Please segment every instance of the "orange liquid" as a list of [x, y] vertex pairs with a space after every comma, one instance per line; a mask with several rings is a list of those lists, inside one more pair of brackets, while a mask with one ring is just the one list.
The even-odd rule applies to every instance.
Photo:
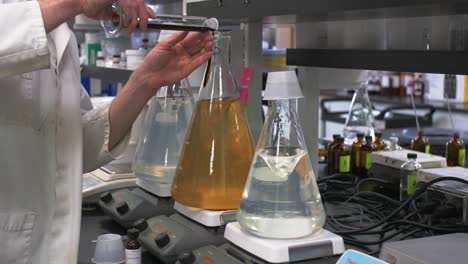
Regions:
[[192, 118], [191, 126], [188, 130], [185, 143], [182, 150], [172, 189], [172, 196], [179, 203], [193, 207], [212, 210], [223, 210], [239, 208], [241, 197], [254, 153], [253, 142], [239, 98], [230, 98], [223, 101], [202, 100], [197, 102], [196, 108]]

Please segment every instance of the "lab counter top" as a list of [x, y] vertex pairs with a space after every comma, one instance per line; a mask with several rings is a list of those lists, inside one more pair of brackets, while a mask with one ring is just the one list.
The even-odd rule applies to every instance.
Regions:
[[[92, 241], [102, 234], [112, 233], [116, 234], [125, 235], [126, 230], [107, 216], [99, 209], [88, 211], [82, 211], [81, 230], [79, 246], [78, 264], [92, 264], [92, 260], [94, 253], [95, 245]], [[301, 262], [294, 262], [297, 264], [335, 264], [339, 257], [328, 257], [330, 258], [325, 258]], [[143, 251], [142, 264], [156, 264], [163, 263], [151, 255], [149, 252]]]

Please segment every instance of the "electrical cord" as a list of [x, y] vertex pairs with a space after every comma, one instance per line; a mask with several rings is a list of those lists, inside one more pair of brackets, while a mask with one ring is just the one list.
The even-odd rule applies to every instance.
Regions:
[[451, 177], [445, 177], [443, 178], [438, 178], [424, 184], [418, 189], [415, 192], [410, 198], [406, 200], [395, 210], [388, 215], [383, 219], [376, 223], [370, 226], [357, 230], [348, 230], [344, 231], [336, 230], [335, 233], [339, 235], [347, 235], [358, 234], [362, 232], [368, 231], [380, 226], [392, 218], [411, 204], [411, 202], [421, 195], [423, 193], [431, 186], [436, 183], [444, 181], [455, 181], [463, 183], [468, 185], [468, 181], [459, 178]]
[[374, 178], [366, 178], [361, 180], [356, 184], [355, 191], [357, 193], [358, 193], [360, 189], [360, 187], [363, 183], [368, 182], [376, 182], [388, 184], [391, 184], [391, 182], [382, 179]]

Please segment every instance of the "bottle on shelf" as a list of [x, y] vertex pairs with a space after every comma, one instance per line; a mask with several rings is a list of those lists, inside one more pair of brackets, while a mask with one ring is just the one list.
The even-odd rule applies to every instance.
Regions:
[[410, 72], [401, 72], [400, 81], [400, 91], [399, 95], [400, 97], [404, 97], [408, 95], [408, 89], [408, 87], [410, 91], [409, 92], [411, 92], [411, 90], [410, 85], [414, 78], [414, 73]]
[[350, 173], [351, 171], [351, 150], [349, 146], [344, 144], [344, 139], [345, 138], [341, 137], [337, 139], [338, 144], [336, 144], [332, 150], [332, 174], [339, 173]]
[[387, 145], [385, 142], [382, 138], [382, 133], [380, 132], [376, 132], [375, 134], [375, 138], [374, 143], [377, 147], [377, 150], [380, 151], [384, 151], [386, 149]]
[[406, 200], [409, 196], [413, 194], [416, 188], [417, 182], [417, 173], [420, 168], [421, 170], [421, 165], [416, 161], [417, 157], [417, 153], [408, 153], [407, 155], [408, 161], [402, 164], [400, 171], [400, 201]]
[[426, 92], [426, 80], [424, 76], [424, 74], [420, 73], [422, 74], [417, 74], [417, 77], [414, 82], [414, 95], [415, 97], [424, 98], [424, 96]]
[[377, 151], [377, 146], [373, 143], [372, 138], [372, 136], [366, 136], [365, 139], [365, 143], [361, 146], [360, 153], [360, 168], [361, 174], [362, 176], [366, 176], [368, 171], [370, 168], [372, 164], [371, 159], [371, 153], [375, 151]]
[[387, 97], [392, 95], [391, 84], [391, 77], [389, 73], [390, 72], [382, 72], [381, 78], [380, 83], [381, 81], [381, 90], [380, 94], [383, 96], [387, 96]]
[[424, 137], [423, 131], [419, 130], [418, 133], [417, 137], [413, 138], [411, 142], [411, 149], [415, 151], [426, 153], [430, 153], [430, 143], [428, 138]]
[[465, 144], [460, 138], [458, 133], [454, 133], [453, 137], [446, 145], [446, 155], [447, 165], [450, 166], [459, 166], [464, 167], [465, 165], [466, 153], [466, 149]]
[[357, 133], [357, 138], [353, 143], [351, 147], [351, 169], [353, 173], [358, 174], [360, 173], [360, 169], [359, 171], [360, 165], [360, 149], [363, 143], [364, 135], [365, 134], [360, 133], [358, 135]]
[[392, 96], [399, 96], [400, 92], [400, 73], [398, 72], [392, 72], [391, 75], [391, 92]]

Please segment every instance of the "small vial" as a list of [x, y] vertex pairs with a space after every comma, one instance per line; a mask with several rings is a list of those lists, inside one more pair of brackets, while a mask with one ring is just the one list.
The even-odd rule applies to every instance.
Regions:
[[418, 131], [418, 133], [417, 137], [414, 138], [411, 143], [411, 149], [415, 151], [418, 151], [424, 153], [430, 153], [430, 146], [429, 139], [425, 137], [424, 136], [423, 131]]
[[361, 147], [364, 142], [364, 134], [360, 133], [356, 135], [358, 136], [357, 137], [356, 141], [354, 141], [351, 147], [351, 169], [353, 173], [358, 174], [360, 173], [360, 151]]
[[327, 147], [327, 152], [328, 170], [328, 174], [331, 175], [333, 170], [334, 162], [333, 164], [332, 150], [338, 143], [338, 138], [342, 136], [338, 134], [334, 134], [333, 137], [333, 141], [328, 144]]
[[401, 167], [400, 172], [400, 201], [406, 200], [409, 196], [413, 194], [416, 188], [417, 182], [417, 174], [418, 170], [422, 168], [421, 164], [416, 161], [417, 157], [417, 153], [408, 153], [407, 155], [408, 161], [404, 163]]
[[140, 264], [142, 263], [142, 259], [141, 246], [137, 239], [139, 235], [139, 231], [133, 228], [127, 231], [127, 233], [128, 239], [126, 243], [125, 250], [126, 264]]
[[390, 143], [391, 144], [387, 146], [387, 150], [391, 151], [395, 151], [403, 149], [398, 144], [398, 137], [390, 137], [389, 139]]
[[378, 132], [375, 133], [375, 138], [374, 143], [377, 147], [377, 150], [380, 151], [384, 151], [386, 149], [387, 145], [383, 139], [382, 138], [382, 133]]
[[452, 139], [446, 144], [446, 155], [447, 165], [450, 166], [459, 166], [464, 167], [465, 165], [466, 153], [466, 148], [464, 143], [460, 138], [458, 133], [454, 133], [454, 135]]
[[372, 164], [371, 159], [371, 153], [377, 151], [377, 146], [373, 143], [372, 138], [372, 136], [366, 136], [365, 139], [365, 143], [361, 145], [360, 154], [360, 168], [361, 176], [367, 176], [367, 173], [370, 168]]

